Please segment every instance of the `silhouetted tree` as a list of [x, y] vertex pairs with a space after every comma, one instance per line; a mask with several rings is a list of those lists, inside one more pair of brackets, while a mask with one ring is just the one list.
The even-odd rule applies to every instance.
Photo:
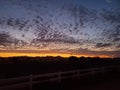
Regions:
[[86, 60], [86, 59], [83, 55], [82, 57], [81, 55], [80, 60]]
[[73, 61], [78, 60], [78, 58], [74, 56], [72, 56], [68, 58], [70, 59], [68, 60]]

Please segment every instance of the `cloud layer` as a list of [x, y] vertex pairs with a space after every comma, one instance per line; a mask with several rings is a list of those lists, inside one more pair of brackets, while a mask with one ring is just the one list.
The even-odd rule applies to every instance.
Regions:
[[[28, 0], [20, 0], [16, 2], [15, 0], [9, 1], [10, 0], [6, 0], [1, 2], [1, 7], [0, 12], [2, 13], [0, 16], [0, 49], [3, 50], [39, 50], [39, 51], [44, 50], [53, 50], [62, 51], [66, 53], [72, 53], [83, 54], [83, 52], [87, 54], [91, 54], [104, 55], [110, 55], [119, 56], [118, 53], [120, 50], [120, 11], [119, 7], [117, 8], [110, 9], [106, 8], [104, 9], [102, 8], [98, 10], [99, 9], [93, 9], [86, 7], [88, 6], [71, 4], [71, 3], [65, 5], [61, 3], [57, 6], [56, 7], [55, 3], [53, 7], [53, 3], [57, 2], [53, 0], [51, 3], [49, 0], [44, 0], [32, 2], [28, 2]], [[6, 12], [1, 10], [5, 10], [9, 12]], [[106, 54], [109, 53], [111, 54]]]

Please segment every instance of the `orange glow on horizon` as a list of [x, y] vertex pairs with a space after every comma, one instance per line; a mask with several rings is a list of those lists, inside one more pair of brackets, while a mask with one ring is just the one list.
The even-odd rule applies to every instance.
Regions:
[[[38, 56], [39, 57], [51, 56], [56, 57], [56, 56], [67, 57], [73, 56], [80, 57], [82, 56], [87, 57], [97, 57], [99, 56], [92, 55], [88, 55], [74, 54], [68, 54], [70, 53], [66, 54], [60, 53], [61, 54], [57, 53], [6, 53], [8, 52], [4, 53], [6, 52], [2, 53], [0, 51], [0, 57], [10, 57], [23, 56], [36, 57]], [[98, 57], [102, 58], [110, 58], [110, 56], [104, 55], [102, 55]]]

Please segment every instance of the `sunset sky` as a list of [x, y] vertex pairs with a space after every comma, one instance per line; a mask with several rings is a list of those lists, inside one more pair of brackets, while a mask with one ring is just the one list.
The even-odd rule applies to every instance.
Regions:
[[17, 56], [59, 56], [68, 57], [74, 55], [79, 57], [81, 56], [98, 57], [96, 56], [103, 57], [120, 57], [120, 0], [0, 0], [0, 56], [2, 57]]

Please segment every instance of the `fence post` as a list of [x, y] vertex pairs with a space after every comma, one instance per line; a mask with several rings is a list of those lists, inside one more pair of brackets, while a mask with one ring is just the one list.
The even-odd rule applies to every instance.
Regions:
[[58, 82], [61, 83], [61, 74], [62, 73], [58, 72]]
[[120, 72], [120, 65], [117, 66], [117, 71]]
[[78, 80], [80, 76], [80, 73], [78, 69], [77, 71], [77, 76]]
[[32, 75], [31, 73], [29, 80], [29, 90], [32, 90]]
[[104, 74], [106, 72], [106, 68], [104, 67], [102, 67], [102, 73]]
[[92, 75], [96, 74], [95, 73], [94, 68], [91, 69]]

